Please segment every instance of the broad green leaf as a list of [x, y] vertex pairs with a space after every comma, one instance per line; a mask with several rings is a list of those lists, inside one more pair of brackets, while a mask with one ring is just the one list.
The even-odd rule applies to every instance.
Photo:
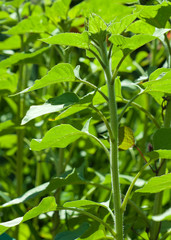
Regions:
[[111, 23], [107, 29], [111, 34], [120, 34], [127, 29], [130, 24], [136, 19], [138, 14], [136, 13], [134, 14], [132, 14], [127, 16], [123, 18], [118, 22], [117, 20]]
[[78, 103], [73, 104], [72, 106], [65, 110], [61, 113], [54, 119], [49, 119], [52, 121], [54, 121], [62, 119], [74, 114], [75, 113], [76, 113], [83, 110], [87, 109], [92, 102], [94, 96], [94, 92], [92, 92], [79, 99]]
[[14, 134], [6, 134], [8, 135], [0, 136], [0, 148], [8, 148], [6, 149], [11, 148], [17, 143], [17, 136]]
[[29, 110], [27, 112], [21, 123], [21, 125], [23, 125], [35, 118], [49, 113], [58, 112], [62, 110], [79, 101], [79, 99], [76, 94], [68, 92], [69, 93], [65, 93], [58, 97], [52, 98], [50, 98], [47, 102], [42, 105], [31, 106]]
[[157, 92], [165, 94], [170, 94], [171, 92], [171, 82], [169, 78], [168, 79], [164, 79], [162, 78], [158, 80], [155, 80], [143, 83], [143, 84], [146, 88], [144, 92], [146, 92], [150, 94], [150, 93]]
[[29, 211], [22, 217], [17, 218], [13, 220], [6, 222], [1, 222], [0, 225], [0, 234], [4, 233], [6, 231], [10, 228], [20, 224], [21, 223], [22, 223], [38, 216], [41, 214], [51, 211], [55, 211], [57, 207], [57, 205], [54, 197], [47, 197], [43, 199], [37, 207], [35, 207]]
[[151, 152], [150, 152], [146, 154], [149, 158], [150, 156], [150, 159], [155, 159], [153, 160], [161, 158], [166, 159], [171, 159], [171, 150], [156, 150]]
[[127, 29], [127, 31], [130, 31], [137, 34], [146, 34], [154, 36], [158, 38], [162, 41], [164, 41], [164, 34], [168, 32], [169, 30], [170, 32], [170, 29], [160, 28], [156, 28], [153, 26], [147, 23], [142, 20], [139, 20], [135, 22], [130, 25]]
[[54, 2], [52, 6], [51, 7], [47, 7], [46, 10], [46, 14], [55, 24], [61, 20], [62, 19], [64, 19], [64, 21], [67, 17], [67, 13], [69, 9], [69, 6], [71, 2], [71, 0], [59, 0], [55, 2]]
[[5, 68], [9, 67], [14, 64], [18, 64], [22, 62], [22, 60], [34, 58], [34, 57], [39, 55], [40, 54], [41, 54], [50, 48], [48, 47], [44, 47], [46, 48], [42, 48], [32, 53], [15, 53], [15, 54], [0, 62], [0, 68]]
[[15, 125], [14, 124], [11, 120], [10, 120], [8, 120], [2, 123], [0, 123], [0, 132], [3, 130], [7, 129]]
[[160, 192], [167, 189], [171, 189], [171, 173], [168, 174], [156, 177], [151, 178], [147, 183], [142, 189], [136, 190], [136, 192], [145, 193], [155, 193]]
[[152, 217], [153, 220], [158, 222], [165, 221], [171, 221], [171, 208], [170, 208], [163, 213], [159, 215], [153, 216]]
[[4, 69], [0, 69], [1, 74], [0, 75], [0, 91], [2, 90], [6, 90], [11, 92], [12, 93], [16, 91], [17, 87], [17, 81], [18, 83], [17, 75], [13, 73], [10, 73]]
[[89, 24], [88, 29], [89, 33], [90, 33], [94, 34], [99, 33], [106, 30], [107, 26], [103, 19], [99, 16], [95, 14], [91, 14], [93, 15], [90, 15], [89, 20]]
[[33, 139], [30, 146], [33, 151], [38, 151], [52, 147], [64, 148], [68, 146], [71, 143], [75, 141], [81, 137], [87, 135], [85, 132], [80, 131], [68, 124], [61, 124], [61, 125], [51, 128], [45, 135], [43, 139]]
[[20, 49], [21, 45], [21, 38], [17, 35], [13, 36], [12, 36], [8, 38], [3, 41], [0, 41], [0, 50], [7, 50]]
[[140, 12], [139, 17], [141, 19], [145, 21], [155, 27], [160, 28], [165, 28], [166, 23], [169, 19], [170, 17], [171, 7], [171, 3], [162, 2], [164, 3], [154, 6], [147, 6], [137, 5], [136, 7], [138, 12]]
[[90, 235], [85, 237], [87, 238], [84, 237], [84, 236], [80, 238], [76, 239], [79, 240], [85, 240], [83, 239], [88, 240], [99, 240], [106, 239], [106, 236], [103, 230], [100, 229], [95, 231]]
[[101, 203], [93, 202], [95, 201], [85, 200], [75, 200], [77, 201], [66, 202], [63, 206], [63, 207], [76, 208], [87, 208], [95, 206], [102, 207], [106, 207], [104, 208], [108, 209], [105, 204]]
[[23, 203], [38, 196], [43, 196], [50, 193], [55, 190], [56, 190], [57, 186], [59, 187], [63, 187], [67, 185], [79, 184], [83, 184], [87, 183], [88, 184], [85, 180], [81, 178], [75, 169], [73, 171], [69, 173], [64, 177], [56, 177], [51, 179], [50, 181], [40, 185], [24, 193], [22, 196], [12, 200], [0, 206], [0, 208], [8, 207], [13, 205], [17, 205], [18, 204]]
[[19, 93], [24, 93], [39, 89], [50, 85], [52, 84], [59, 83], [67, 81], [67, 82], [71, 81], [75, 81], [75, 77], [72, 65], [71, 65], [67, 63], [59, 63], [59, 64], [54, 66], [44, 77], [39, 80], [36, 80], [33, 86], [30, 87], [26, 89]]
[[171, 69], [169, 68], [159, 68], [151, 74], [149, 78], [149, 81], [158, 80], [165, 76], [167, 73], [171, 71]]
[[127, 150], [132, 147], [134, 146], [135, 142], [133, 133], [132, 129], [126, 126], [122, 127], [120, 127], [119, 130], [119, 149], [126, 150]]
[[20, 22], [15, 26], [4, 32], [5, 34], [14, 35], [18, 34], [33, 33], [43, 33], [48, 31], [48, 24], [47, 19], [43, 16], [31, 16], [26, 19], [25, 19]]
[[6, 4], [7, 5], [11, 5], [16, 8], [20, 8], [18, 7], [25, 1], [23, 0], [15, 0], [11, 1], [7, 1]]
[[135, 50], [149, 42], [155, 39], [155, 37], [154, 36], [139, 34], [141, 35], [135, 35], [129, 38], [121, 35], [112, 35], [109, 39], [112, 43], [123, 51], [124, 55], [126, 55], [131, 52]]
[[48, 38], [42, 39], [40, 40], [46, 43], [51, 44], [63, 45], [72, 46], [80, 48], [87, 49], [89, 48], [89, 39], [88, 34], [87, 32], [79, 33], [75, 33], [68, 32], [64, 33], [60, 33], [54, 36]]
[[85, 222], [86, 223], [82, 223], [80, 227], [75, 230], [71, 231], [67, 231], [60, 233], [56, 235], [54, 240], [73, 240], [77, 239], [87, 231], [89, 227], [89, 224]]
[[171, 128], [162, 128], [160, 129], [159, 129], [154, 133], [153, 138], [153, 144], [154, 150], [161, 150], [159, 149], [167, 150], [171, 150]]

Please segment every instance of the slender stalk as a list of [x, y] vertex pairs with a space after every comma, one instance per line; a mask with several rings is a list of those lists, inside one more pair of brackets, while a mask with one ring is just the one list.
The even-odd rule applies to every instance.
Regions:
[[[153, 215], [157, 215], [161, 213], [162, 211], [162, 206], [163, 192], [158, 192], [160, 193], [156, 193], [154, 201], [153, 210]], [[160, 230], [161, 224], [162, 223], [153, 221], [152, 223], [150, 235], [150, 240], [157, 240]], [[164, 126], [165, 128], [169, 128], [171, 125], [171, 97], [169, 97], [168, 103], [166, 107], [166, 110], [164, 122]], [[166, 159], [162, 159], [161, 162], [161, 167], [159, 168], [158, 175], [159, 176], [164, 174], [166, 169]]]
[[150, 165], [151, 161], [150, 161], [146, 164], [145, 164], [137, 174], [132, 182], [129, 187], [125, 196], [124, 200], [122, 204], [122, 207], [121, 208], [123, 212], [125, 211], [129, 197], [135, 184], [135, 183], [142, 173], [146, 168], [147, 167]]
[[58, 207], [57, 210], [68, 210], [75, 211], [87, 216], [96, 221], [100, 223], [104, 226], [105, 226], [106, 229], [111, 233], [114, 238], [116, 237], [116, 234], [110, 226], [110, 225], [105, 222], [100, 218], [91, 213], [78, 208], [61, 207], [60, 207]]
[[115, 79], [112, 79], [111, 63], [109, 58], [108, 60], [107, 46], [105, 42], [102, 45], [103, 60], [105, 63], [105, 67], [104, 69], [106, 81], [108, 88], [109, 103], [110, 119], [110, 126], [114, 139], [111, 138], [113, 136], [110, 136], [110, 164], [111, 171], [112, 191], [114, 203], [115, 224], [116, 238], [118, 240], [123, 240], [123, 214], [121, 210], [121, 196], [119, 178], [119, 173], [118, 162], [119, 158], [118, 143], [118, 123], [117, 110], [117, 106], [115, 94]]

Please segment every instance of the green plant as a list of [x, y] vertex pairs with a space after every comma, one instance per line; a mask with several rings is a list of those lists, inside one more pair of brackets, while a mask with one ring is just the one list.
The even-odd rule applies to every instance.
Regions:
[[[93, 0], [89, 1], [84, 1], [74, 6], [71, 0], [58, 0], [53, 3], [47, 1], [45, 5], [41, 2], [16, 1], [1, 3], [5, 20], [1, 20], [6, 38], [3, 42], [1, 48], [4, 57], [4, 49], [13, 49], [13, 54], [0, 62], [2, 87], [2, 97], [7, 109], [11, 108], [13, 112], [8, 118], [5, 108], [1, 120], [6, 121], [0, 125], [2, 132], [0, 139], [0, 144], [3, 149], [13, 149], [2, 153], [2, 157], [12, 165], [15, 171], [15, 160], [17, 164], [16, 179], [17, 192], [14, 186], [9, 194], [17, 198], [12, 200], [4, 193], [9, 190], [3, 179], [1, 195], [6, 202], [0, 207], [9, 214], [7, 206], [12, 208], [18, 218], [8, 222], [6, 217], [0, 225], [1, 234], [10, 228], [21, 224], [26, 227], [25, 222], [41, 215], [44, 223], [39, 235], [38, 230], [41, 219], [34, 219], [32, 224], [28, 222], [28, 238], [33, 239], [115, 239], [119, 240], [126, 239], [168, 239], [171, 233], [167, 224], [170, 219], [169, 201], [171, 181], [170, 165], [171, 153], [170, 137], [171, 133], [170, 125], [171, 121], [171, 83], [170, 79], [171, 71], [171, 50], [169, 37], [171, 4], [165, 0], [157, 5], [135, 5], [133, 1], [127, 1], [127, 6], [123, 5], [124, 1], [118, 1], [114, 4], [110, 0], [106, 2]], [[14, 236], [18, 239], [22, 238], [21, 228], [16, 228]], [[153, 148], [151, 152], [146, 152], [146, 144], [153, 140]], [[27, 186], [22, 184], [24, 176], [29, 176]], [[11, 12], [16, 14], [16, 20], [10, 18]], [[53, 220], [49, 223], [48, 219], [50, 212]], [[33, 186], [31, 190], [23, 191], [29, 188], [29, 184]], [[27, 149], [26, 144], [30, 146], [32, 153]], [[22, 20], [25, 14], [30, 17]], [[32, 105], [25, 114], [24, 110]], [[32, 167], [37, 169], [30, 173]], [[9, 92], [14, 95], [8, 98]], [[29, 206], [34, 207], [27, 212]], [[90, 158], [92, 162], [90, 169]], [[16, 122], [12, 121], [16, 117]], [[9, 28], [12, 23], [13, 27]]]

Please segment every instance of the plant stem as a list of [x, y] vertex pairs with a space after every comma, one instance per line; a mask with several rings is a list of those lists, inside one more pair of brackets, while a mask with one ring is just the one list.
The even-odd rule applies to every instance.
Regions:
[[103, 43], [102, 46], [103, 60], [105, 64], [105, 68], [104, 69], [106, 81], [108, 88], [109, 103], [110, 119], [110, 126], [114, 139], [110, 138], [110, 163], [111, 173], [112, 189], [114, 204], [115, 223], [116, 239], [119, 240], [123, 240], [123, 214], [121, 210], [121, 196], [119, 178], [118, 157], [119, 159], [118, 142], [118, 123], [117, 110], [117, 106], [115, 94], [115, 79], [112, 79], [111, 63], [109, 58], [108, 60], [107, 46], [106, 43]]
[[114, 237], [116, 237], [116, 234], [110, 226], [110, 225], [105, 222], [100, 218], [91, 213], [78, 208], [64, 207], [57, 207], [57, 210], [68, 210], [75, 211], [87, 216], [96, 221], [100, 223], [105, 226], [112, 235]]
[[[156, 193], [154, 201], [153, 214], [153, 216], [160, 214], [162, 211], [162, 206], [163, 190], [162, 192]], [[153, 221], [152, 223], [150, 235], [151, 238], [149, 239], [153, 240], [157, 240], [158, 238], [159, 233], [161, 225], [161, 224], [162, 223]], [[169, 128], [171, 124], [171, 98], [169, 95], [168, 105], [167, 103], [165, 117], [164, 122], [164, 126], [165, 128]], [[161, 166], [158, 173], [158, 176], [165, 174], [166, 166], [166, 159], [162, 159], [161, 162]]]

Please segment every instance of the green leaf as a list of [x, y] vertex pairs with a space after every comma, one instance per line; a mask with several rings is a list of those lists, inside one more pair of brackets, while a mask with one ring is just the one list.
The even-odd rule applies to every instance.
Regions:
[[130, 31], [137, 34], [146, 34], [154, 36], [158, 38], [162, 41], [164, 41], [164, 34], [168, 32], [169, 30], [170, 32], [170, 29], [158, 28], [155, 27], [147, 23], [142, 20], [139, 20], [135, 22], [130, 25], [127, 29], [127, 31]]
[[99, 240], [106, 239], [106, 236], [103, 230], [100, 229], [95, 231], [90, 235], [85, 237], [84, 236], [80, 238], [76, 239], [79, 240], [85, 240], [83, 239], [88, 240]]
[[71, 143], [75, 141], [81, 137], [87, 135], [87, 133], [80, 131], [68, 124], [61, 124], [61, 125], [51, 128], [45, 135], [43, 139], [37, 139], [39, 140], [34, 139], [31, 141], [31, 145], [30, 146], [33, 151], [38, 151], [52, 147], [64, 148], [68, 146]]
[[7, 129], [15, 125], [14, 124], [11, 120], [10, 120], [8, 120], [2, 123], [0, 123], [0, 132], [3, 130]]
[[31, 16], [26, 19], [25, 19], [20, 22], [15, 26], [11, 28], [7, 31], [3, 32], [6, 34], [13, 35], [19, 34], [32, 33], [43, 33], [48, 31], [48, 24], [47, 19], [43, 16]]
[[8, 135], [0, 136], [0, 148], [8, 148], [6, 149], [11, 148], [17, 143], [17, 136], [13, 134], [6, 134]]
[[23, 203], [38, 196], [43, 196], [50, 193], [55, 190], [56, 190], [57, 186], [59, 187], [63, 187], [67, 185], [80, 184], [85, 184], [86, 182], [84, 179], [80, 178], [80, 177], [76, 170], [74, 169], [73, 171], [66, 175], [66, 173], [65, 172], [65, 177], [56, 177], [51, 179], [50, 181], [40, 185], [24, 193], [22, 196], [12, 200], [0, 206], [0, 208], [8, 207], [13, 205], [17, 205], [18, 204]]
[[107, 26], [103, 19], [99, 16], [95, 14], [91, 14], [89, 18], [89, 24], [88, 29], [89, 33], [90, 33], [94, 34], [99, 33], [106, 30]]
[[12, 36], [8, 38], [3, 41], [0, 42], [0, 50], [7, 50], [20, 49], [21, 47], [21, 40], [20, 36], [16, 35], [17, 36]]
[[157, 193], [167, 189], [171, 189], [171, 173], [157, 177], [154, 177], [150, 179], [147, 183], [142, 189], [136, 190], [136, 192], [145, 193]]
[[16, 91], [17, 87], [17, 81], [18, 83], [17, 75], [13, 73], [10, 73], [4, 69], [0, 69], [1, 74], [0, 75], [0, 90], [6, 90], [11, 92], [12, 93]]
[[80, 227], [73, 231], [67, 231], [60, 233], [55, 236], [55, 240], [72, 240], [79, 239], [77, 238], [84, 234], [84, 232], [88, 230], [89, 226], [89, 224], [85, 222], [86, 223], [82, 223]]
[[23, 0], [15, 0], [11, 1], [7, 1], [6, 4], [7, 5], [11, 5], [16, 8], [20, 8], [18, 7], [25, 1]]
[[44, 77], [39, 80], [36, 80], [33, 86], [30, 87], [20, 92], [20, 93], [24, 93], [39, 89], [50, 85], [52, 84], [59, 83], [66, 81], [67, 82], [71, 81], [75, 81], [75, 77], [72, 65], [71, 65], [67, 63], [59, 63], [59, 64], [54, 66]]
[[149, 158], [150, 156], [150, 159], [154, 159], [155, 160], [160, 158], [167, 159], [171, 159], [171, 150], [157, 150], [150, 152], [146, 154]]
[[46, 10], [46, 14], [56, 25], [56, 23], [61, 21], [61, 19], [65, 19], [64, 20], [67, 18], [67, 13], [69, 9], [69, 6], [71, 2], [71, 0], [59, 0], [61, 1], [57, 1], [53, 3], [52, 7], [47, 7]]
[[42, 105], [32, 106], [30, 108], [27, 112], [21, 123], [21, 125], [23, 125], [35, 118], [49, 113], [58, 112], [62, 110], [79, 101], [79, 99], [76, 94], [68, 92], [69, 93], [65, 93], [58, 97], [52, 98], [50, 98], [47, 102]]
[[46, 43], [51, 44], [63, 45], [72, 46], [80, 48], [87, 49], [89, 48], [89, 40], [88, 33], [86, 32], [80, 33], [82, 34], [76, 33], [71, 33], [67, 32], [69, 33], [60, 33], [54, 36], [48, 38], [42, 39], [40, 40]]
[[39, 55], [40, 54], [41, 54], [50, 48], [48, 47], [44, 47], [46, 48], [42, 48], [32, 53], [15, 53], [15, 54], [0, 62], [0, 68], [5, 68], [9, 67], [14, 64], [20, 64], [23, 60], [28, 59], [34, 58], [34, 57]]
[[105, 204], [98, 203], [93, 201], [87, 200], [78, 200], [74, 201], [66, 202], [63, 206], [63, 207], [74, 208], [87, 208], [95, 206], [93, 207], [97, 206], [99, 207], [103, 207], [107, 209], [108, 209]]
[[157, 222], [166, 221], [171, 221], [171, 208], [169, 208], [169, 209], [165, 211], [165, 212], [161, 214], [156, 216], [152, 216], [152, 219]]
[[166, 23], [169, 19], [170, 17], [171, 7], [171, 3], [170, 3], [162, 2], [164, 3], [154, 6], [147, 6], [137, 5], [136, 7], [138, 12], [140, 12], [139, 17], [141, 19], [155, 27], [160, 28], [165, 28]]
[[70, 107], [65, 110], [61, 113], [54, 119], [50, 119], [53, 121], [60, 120], [76, 113], [83, 110], [87, 109], [92, 102], [92, 100], [94, 96], [94, 92], [92, 92], [88, 94], [81, 98], [80, 98], [78, 103], [74, 104]]
[[150, 94], [151, 93], [156, 92], [166, 94], [170, 94], [171, 92], [171, 82], [169, 78], [167, 79], [160, 78], [162, 79], [147, 82], [143, 83], [144, 87], [146, 87], [146, 90], [145, 88], [144, 93], [146, 92]]
[[134, 146], [135, 142], [133, 133], [132, 129], [126, 126], [122, 127], [120, 127], [119, 130], [119, 149], [126, 150], [127, 150], [133, 146]]
[[149, 81], [158, 80], [165, 76], [167, 73], [171, 71], [170, 68], [159, 68], [156, 70], [150, 75], [149, 80]]
[[41, 214], [51, 211], [55, 211], [57, 207], [57, 205], [54, 197], [47, 197], [43, 199], [37, 207], [35, 207], [29, 211], [22, 217], [17, 218], [13, 220], [6, 222], [1, 222], [0, 225], [0, 234], [4, 233], [6, 231], [10, 228], [20, 224], [21, 223], [22, 223], [38, 216]]
[[167, 150], [171, 150], [171, 128], [163, 128], [159, 129], [154, 133], [153, 138], [153, 144], [154, 150], [164, 149]]
[[112, 22], [107, 29], [110, 33], [115, 34], [120, 34], [127, 29], [130, 24], [136, 19], [138, 14], [136, 13], [134, 14], [132, 14], [127, 16], [123, 18], [119, 21], [117, 21], [117, 19]]
[[112, 43], [123, 51], [124, 55], [126, 55], [131, 52], [135, 50], [149, 42], [155, 39], [155, 37], [154, 36], [139, 34], [141, 35], [135, 35], [129, 38], [121, 35], [112, 35], [109, 39]]

